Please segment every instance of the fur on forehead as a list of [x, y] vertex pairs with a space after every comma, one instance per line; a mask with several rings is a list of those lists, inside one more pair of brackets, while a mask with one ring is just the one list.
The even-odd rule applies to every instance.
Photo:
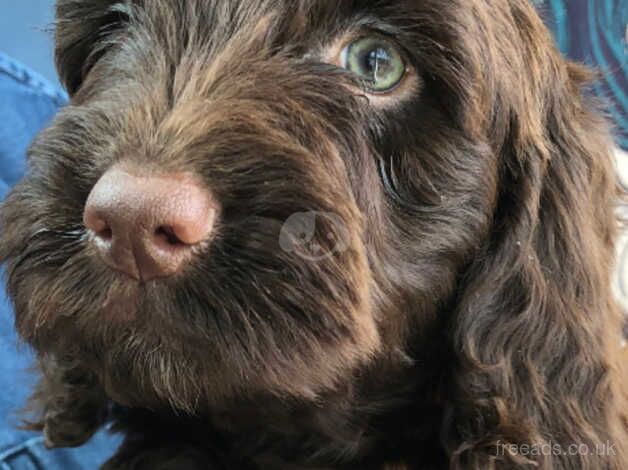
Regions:
[[130, 0], [125, 1], [83, 0], [60, 0], [57, 4], [56, 59], [61, 79], [71, 94], [76, 92], [93, 65], [112, 50], [119, 52], [114, 60], [122, 63], [125, 57], [144, 57], [147, 68], [159, 63], [171, 69], [181, 64], [184, 58], [209, 62], [228, 45], [231, 53], [225, 57], [239, 57], [243, 52], [305, 55], [348, 30], [373, 29], [392, 36], [408, 54], [411, 63], [422, 77], [433, 83], [443, 107], [450, 110], [448, 117], [471, 136], [484, 137], [488, 134], [499, 140], [507, 132], [505, 128], [517, 110], [526, 109], [526, 114], [516, 118], [522, 129], [533, 136], [542, 133], [542, 116], [527, 108], [526, 103], [543, 100], [544, 79], [552, 64], [529, 48], [543, 42], [550, 48], [552, 42], [548, 32], [535, 23], [529, 23], [527, 1], [504, 2], [497, 0], [353, 1], [333, 2], [309, 0], [290, 1], [282, 0], [248, 1], [188, 0], [181, 2]]

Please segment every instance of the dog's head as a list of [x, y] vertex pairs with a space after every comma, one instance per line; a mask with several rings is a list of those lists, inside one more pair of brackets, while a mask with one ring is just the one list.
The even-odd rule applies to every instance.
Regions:
[[[28, 175], [12, 193], [2, 212], [2, 250], [21, 334], [43, 353], [79, 358], [98, 374], [111, 396], [124, 403], [156, 405], [169, 402], [183, 410], [237, 394], [261, 392], [311, 398], [347, 379], [356, 368], [409, 345], [418, 350], [436, 329], [454, 350], [479, 355], [477, 346], [495, 341], [491, 350], [517, 348], [501, 342], [496, 307], [512, 306], [512, 320], [533, 329], [537, 320], [522, 313], [542, 295], [571, 295], [531, 283], [553, 268], [554, 254], [539, 241], [549, 240], [570, 270], [582, 266], [568, 256], [596, 239], [605, 247], [592, 268], [602, 279], [610, 254], [609, 169], [602, 150], [598, 124], [581, 109], [578, 72], [559, 59], [549, 36], [527, 0], [317, 1], [248, 0], [226, 1], [59, 0], [56, 46], [58, 69], [72, 99], [30, 149]], [[580, 139], [584, 120], [590, 121], [591, 142]], [[577, 224], [591, 216], [592, 229]], [[562, 157], [566, 148], [575, 148], [569, 160]]]

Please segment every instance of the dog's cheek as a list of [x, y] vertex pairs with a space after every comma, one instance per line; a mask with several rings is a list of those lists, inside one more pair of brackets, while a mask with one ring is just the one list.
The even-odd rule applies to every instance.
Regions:
[[34, 235], [37, 231], [38, 205], [33, 195], [37, 192], [28, 181], [21, 181], [3, 203], [1, 214], [1, 225], [0, 254], [8, 293], [15, 307], [16, 325], [22, 337], [28, 340], [34, 340], [36, 327], [43, 323], [43, 313], [32, 306], [37, 303], [44, 286], [50, 285], [50, 276], [42, 269], [37, 269], [43, 255], [40, 248], [43, 244]]

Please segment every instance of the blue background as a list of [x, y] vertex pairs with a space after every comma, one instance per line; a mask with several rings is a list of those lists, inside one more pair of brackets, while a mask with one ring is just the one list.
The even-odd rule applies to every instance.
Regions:
[[54, 0], [0, 0], [0, 50], [24, 63], [50, 80], [56, 83], [56, 75], [54, 67], [52, 41], [52, 27], [54, 7]]

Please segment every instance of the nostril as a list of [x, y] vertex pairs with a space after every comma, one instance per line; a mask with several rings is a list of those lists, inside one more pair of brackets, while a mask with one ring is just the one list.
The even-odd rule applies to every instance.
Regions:
[[113, 237], [113, 233], [112, 229], [108, 226], [105, 226], [104, 228], [100, 230], [95, 232], [95, 234], [97, 237], [106, 241], [111, 241]]
[[113, 231], [109, 222], [103, 217], [95, 211], [88, 207], [84, 214], [84, 223], [87, 229], [88, 229], [98, 238], [107, 241], [111, 241], [113, 237]]
[[169, 246], [174, 247], [180, 247], [188, 245], [182, 241], [176, 234], [174, 228], [170, 226], [160, 226], [155, 230], [155, 235], [157, 239], [162, 241]]

